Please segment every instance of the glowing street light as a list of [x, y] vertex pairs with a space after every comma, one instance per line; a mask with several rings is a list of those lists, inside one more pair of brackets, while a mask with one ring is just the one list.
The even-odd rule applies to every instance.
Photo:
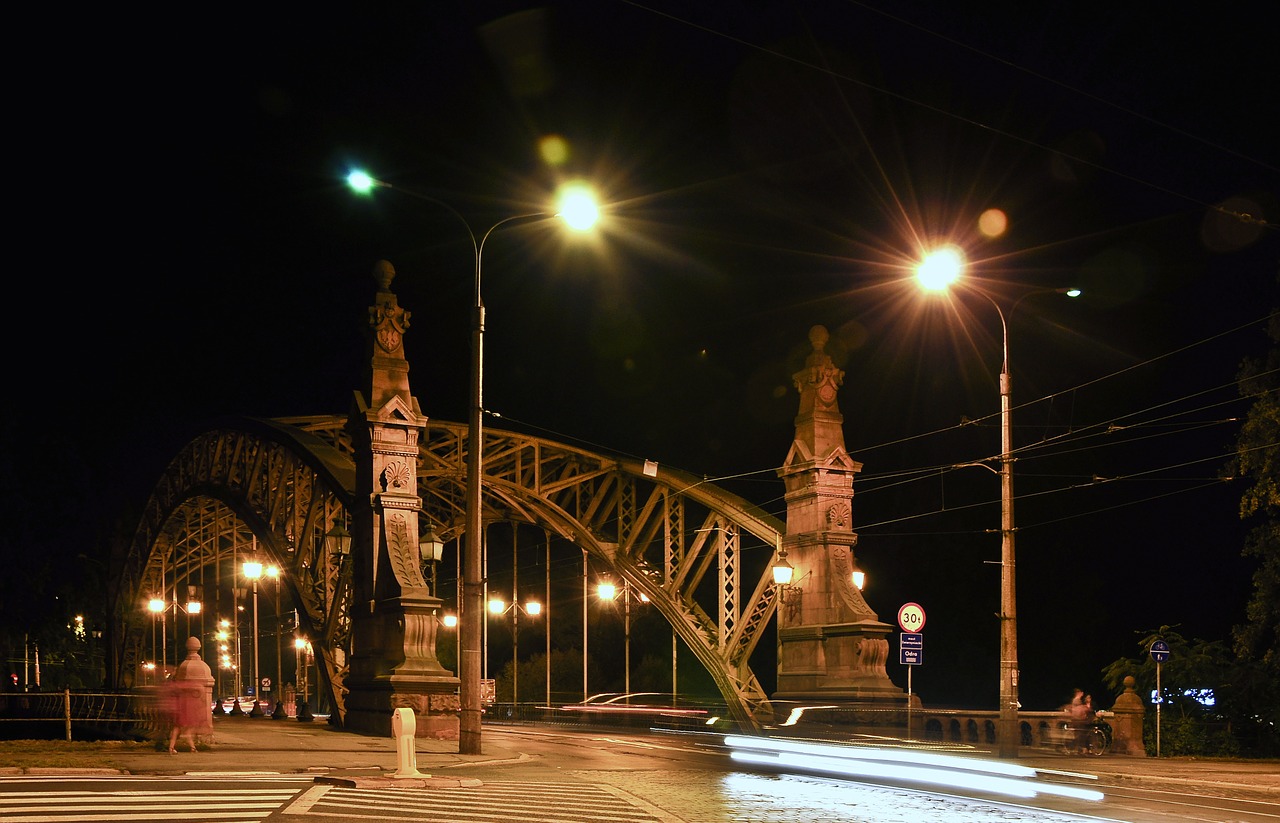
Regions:
[[253, 660], [254, 705], [248, 716], [261, 717], [264, 713], [259, 702], [259, 692], [260, 688], [259, 671], [258, 636], [258, 580], [262, 577], [264, 570], [263, 563], [255, 561], [245, 561], [242, 566], [242, 574], [252, 582], [253, 604], [253, 642], [252, 646]]
[[153, 615], [153, 658], [156, 646], [155, 629], [155, 620], [159, 619], [161, 626], [161, 675], [167, 673], [167, 602], [159, 597], [151, 597], [148, 602], [148, 609]]
[[378, 188], [389, 188], [439, 205], [457, 217], [470, 237], [474, 254], [473, 316], [471, 342], [470, 404], [468, 426], [468, 447], [463, 595], [460, 602], [459, 657], [460, 705], [459, 753], [480, 755], [482, 702], [481, 690], [484, 593], [481, 551], [482, 529], [483, 403], [483, 342], [485, 315], [481, 292], [484, 246], [490, 235], [503, 225], [561, 217], [573, 229], [581, 231], [591, 228], [599, 217], [599, 211], [588, 187], [581, 183], [568, 184], [559, 191], [557, 212], [537, 212], [510, 216], [495, 222], [478, 239], [469, 222], [452, 206], [436, 198], [393, 186], [356, 169], [347, 176], [347, 183], [358, 193], [367, 194]]
[[517, 602], [507, 604], [501, 598], [490, 598], [488, 605], [489, 613], [495, 616], [505, 616], [508, 612], [512, 614], [513, 643], [512, 700], [513, 706], [518, 703], [518, 634], [519, 616], [522, 612], [531, 618], [536, 618], [541, 614], [542, 606], [539, 602], [531, 600], [527, 601], [522, 605]]
[[[623, 601], [624, 619], [624, 692], [629, 694], [631, 690], [630, 685], [630, 640], [631, 586], [624, 578], [621, 592]], [[611, 579], [604, 579], [597, 586], [597, 596], [604, 601], [615, 601], [618, 595], [618, 589]], [[650, 598], [642, 592], [638, 595], [642, 603], [648, 603]], [[673, 680], [673, 695], [677, 689]]]
[[[998, 753], [1001, 758], [1017, 758], [1020, 739], [1019, 718], [1016, 598], [1014, 501], [1012, 464], [1013, 456], [1008, 329], [1006, 314], [992, 297], [983, 291], [975, 290], [992, 304], [1000, 318], [1002, 339], [1002, 361], [999, 379], [1001, 418], [1001, 446], [999, 460], [999, 474], [1001, 481], [1001, 594], [999, 615], [1000, 631], [999, 712], [997, 726]], [[926, 256], [916, 268], [917, 283], [927, 291], [944, 291], [959, 280], [965, 269], [964, 253], [954, 246], [945, 246]], [[1032, 294], [1054, 292], [1076, 297], [1082, 293], [1079, 289], [1037, 289], [1022, 295], [1009, 310], [1009, 316], [1021, 301]]]

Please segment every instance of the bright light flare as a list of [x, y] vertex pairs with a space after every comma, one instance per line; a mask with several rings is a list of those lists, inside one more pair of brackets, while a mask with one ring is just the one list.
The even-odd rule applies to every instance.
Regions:
[[159, 613], [165, 611], [166, 603], [164, 600], [157, 598], [151, 598], [148, 603], [148, 609], [153, 613]]
[[965, 264], [965, 257], [962, 251], [954, 246], [944, 246], [927, 254], [916, 268], [916, 277], [922, 288], [931, 291], [945, 290], [959, 278], [963, 272]]
[[536, 616], [540, 614], [542, 607], [541, 603], [535, 601], [531, 601], [526, 603], [524, 608], [527, 614], [531, 616]]
[[730, 756], [734, 761], [778, 768], [787, 768], [853, 777], [860, 777], [919, 783], [989, 792], [1024, 798], [1045, 794], [1096, 801], [1104, 797], [1099, 791], [1055, 784], [1034, 782], [1037, 770], [1017, 764], [928, 753], [902, 749], [884, 749], [872, 747], [853, 747], [743, 736], [727, 736], [724, 743], [732, 749]]
[[983, 212], [978, 219], [978, 229], [985, 237], [994, 238], [1003, 235], [1007, 229], [1008, 223], [1007, 214], [998, 208], [992, 208]]
[[500, 615], [504, 613], [506, 606], [505, 601], [498, 599], [490, 599], [488, 602], [488, 609], [491, 614]]
[[458, 618], [456, 614], [446, 613], [443, 618], [443, 623], [446, 628], [456, 628], [458, 624]]
[[349, 187], [356, 192], [362, 194], [367, 194], [378, 185], [378, 181], [362, 170], [353, 170], [347, 175], [346, 180]]
[[565, 166], [569, 158], [570, 152], [568, 143], [562, 136], [553, 134], [542, 137], [538, 142], [538, 152], [544, 162], [553, 167]]
[[572, 229], [583, 231], [592, 228], [599, 219], [600, 211], [593, 192], [589, 186], [583, 183], [571, 183], [563, 186], [557, 195], [558, 213]]
[[242, 567], [242, 571], [245, 577], [254, 580], [261, 578], [263, 571], [263, 563], [255, 561], [245, 561]]
[[597, 591], [598, 597], [602, 600], [606, 600], [611, 601], [615, 599], [617, 594], [617, 588], [612, 582], [603, 582], [597, 585]]

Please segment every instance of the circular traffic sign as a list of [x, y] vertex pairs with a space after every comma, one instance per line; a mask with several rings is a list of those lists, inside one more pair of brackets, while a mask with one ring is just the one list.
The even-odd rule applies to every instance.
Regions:
[[898, 611], [898, 622], [903, 631], [911, 633], [920, 632], [925, 624], [925, 612], [919, 604], [910, 602], [903, 605]]
[[1157, 663], [1163, 663], [1170, 657], [1170, 649], [1167, 643], [1163, 639], [1158, 639], [1152, 643], [1150, 650], [1150, 654], [1153, 660]]

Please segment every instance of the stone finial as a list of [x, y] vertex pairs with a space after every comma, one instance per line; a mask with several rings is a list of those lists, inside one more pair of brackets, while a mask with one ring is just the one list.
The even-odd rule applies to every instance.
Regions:
[[374, 265], [373, 276], [379, 287], [379, 291], [385, 292], [390, 290], [390, 285], [396, 274], [394, 267], [388, 260], [380, 260]]
[[810, 328], [808, 337], [813, 350], [806, 358], [805, 367], [793, 375], [794, 384], [801, 396], [800, 411], [801, 415], [809, 414], [816, 410], [837, 413], [836, 402], [836, 393], [843, 380], [844, 372], [836, 367], [832, 359], [824, 350], [830, 339], [829, 331], [823, 325], [816, 325]]
[[828, 330], [823, 325], [816, 325], [810, 328], [808, 338], [815, 352], [822, 352], [830, 338]]
[[196, 636], [190, 636], [187, 640], [185, 645], [187, 650], [187, 657], [198, 656], [201, 646], [201, 642]]

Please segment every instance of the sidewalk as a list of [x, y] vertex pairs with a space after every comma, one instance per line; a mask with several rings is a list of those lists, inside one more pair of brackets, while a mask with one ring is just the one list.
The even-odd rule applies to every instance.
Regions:
[[[401, 767], [395, 738], [362, 735], [337, 729], [321, 719], [310, 722], [227, 716], [215, 719], [213, 736], [202, 740], [200, 751], [171, 753], [143, 745], [111, 750], [104, 745], [102, 764], [96, 768], [52, 768], [0, 769], [0, 773], [52, 774], [117, 773], [166, 775], [197, 774], [312, 774], [320, 781], [367, 785], [422, 785], [415, 779], [395, 776]], [[1140, 758], [1110, 755], [1097, 758], [1067, 756], [1036, 751], [1017, 758], [1018, 764], [1048, 772], [1075, 772], [1124, 781], [1193, 784], [1263, 793], [1280, 801], [1280, 763], [1273, 761]], [[482, 754], [458, 754], [458, 741], [416, 739], [414, 753], [417, 770], [434, 781], [447, 781], [454, 786], [479, 784], [458, 766], [526, 761], [529, 757], [508, 744], [506, 734], [482, 734]], [[484, 729], [497, 731], [506, 727], [493, 724]]]

